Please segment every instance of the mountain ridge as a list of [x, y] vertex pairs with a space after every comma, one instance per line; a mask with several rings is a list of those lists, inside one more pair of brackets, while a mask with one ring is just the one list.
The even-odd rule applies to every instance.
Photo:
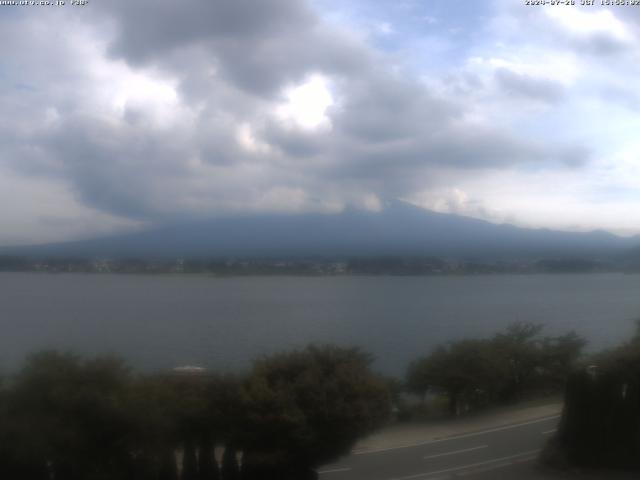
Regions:
[[620, 237], [602, 230], [587, 232], [568, 232], [545, 229], [527, 229], [508, 224], [496, 224], [480, 219], [431, 211], [400, 201], [388, 202], [380, 212], [350, 209], [334, 214], [325, 213], [244, 215], [185, 221], [162, 225], [144, 231], [83, 240], [35, 245], [0, 248], [0, 254], [33, 256], [118, 257], [294, 257], [431, 256], [458, 258], [503, 259], [547, 257], [609, 257], [640, 246], [639, 237]]

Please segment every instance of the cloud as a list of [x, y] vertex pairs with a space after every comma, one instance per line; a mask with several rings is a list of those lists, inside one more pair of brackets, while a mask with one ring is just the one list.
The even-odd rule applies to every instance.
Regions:
[[[337, 31], [328, 31], [317, 15], [303, 0], [264, 0], [257, 3], [250, 0], [191, 1], [189, 8], [169, 0], [141, 0], [134, 5], [124, 0], [100, 3], [102, 12], [115, 23], [115, 35], [108, 50], [115, 58], [124, 58], [133, 65], [159, 63], [175, 67], [179, 65], [182, 53], [199, 45], [201, 58], [191, 58], [237, 87], [259, 95], [276, 94], [284, 84], [299, 81], [307, 74], [310, 65], [329, 73], [348, 73], [359, 69], [367, 60], [366, 55], [350, 37]], [[181, 71], [186, 75], [201, 75], [203, 71], [192, 65]]]
[[616, 85], [606, 85], [601, 90], [601, 96], [604, 101], [619, 105], [633, 111], [640, 111], [640, 95], [632, 89]]
[[562, 9], [545, 9], [545, 14], [554, 21], [555, 25], [560, 29], [563, 35], [579, 49], [600, 55], [608, 55], [629, 49], [634, 43], [634, 36], [627, 26], [615, 15], [609, 9], [599, 9], [592, 11], [586, 11], [578, 8]]
[[[569, 82], [518, 67], [528, 62], [506, 52], [500, 58], [484, 44], [474, 46], [476, 57], [486, 59], [476, 70], [464, 63], [440, 71], [418, 72], [398, 54], [381, 51], [343, 25], [334, 26], [304, 0], [192, 0], [189, 7], [169, 0], [114, 1], [96, 3], [92, 8], [18, 15], [0, 20], [0, 42], [24, 36], [22, 49], [12, 49], [1, 61], [0, 109], [0, 167], [25, 180], [24, 197], [31, 185], [49, 182], [65, 192], [65, 202], [75, 201], [77, 211], [94, 212], [111, 225], [137, 225], [190, 216], [203, 216], [252, 211], [336, 211], [350, 204], [376, 210], [384, 197], [409, 198], [427, 189], [452, 191], [443, 170], [477, 178], [499, 170], [572, 168], [585, 167], [592, 157], [590, 146], [528, 135], [518, 128], [519, 112], [504, 106], [516, 97], [553, 108], [566, 100]], [[401, 37], [401, 27], [394, 22], [394, 37]]]
[[78, 203], [65, 183], [53, 181], [49, 178], [27, 177], [0, 167], [0, 215], [3, 225], [0, 240], [5, 245], [62, 241], [71, 238], [84, 238], [99, 235], [106, 235], [121, 231], [133, 231], [148, 227], [147, 223], [124, 219], [112, 214], [95, 211]]
[[553, 103], [559, 102], [565, 94], [565, 87], [560, 83], [544, 78], [535, 77], [515, 72], [505, 68], [498, 68], [495, 73], [496, 80], [505, 94], [517, 97], [527, 98], [544, 102]]

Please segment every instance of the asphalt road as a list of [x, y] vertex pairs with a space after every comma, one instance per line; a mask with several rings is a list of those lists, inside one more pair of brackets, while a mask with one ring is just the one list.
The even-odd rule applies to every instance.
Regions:
[[512, 479], [521, 480], [550, 478], [536, 467], [536, 460], [541, 448], [556, 428], [559, 417], [555, 416], [438, 440], [411, 446], [386, 449], [352, 455], [335, 464], [326, 466], [319, 470], [321, 480], [435, 480], [466, 477], [473, 480], [496, 479]]

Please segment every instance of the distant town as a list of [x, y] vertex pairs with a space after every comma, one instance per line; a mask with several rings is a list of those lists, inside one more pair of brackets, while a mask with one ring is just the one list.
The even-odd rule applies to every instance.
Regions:
[[245, 258], [216, 258], [212, 259], [162, 258], [154, 259], [132, 258], [36, 258], [13, 256], [0, 256], [0, 272], [90, 273], [149, 274], [206, 274], [223, 276], [242, 275], [308, 275], [312, 276], [359, 275], [436, 275], [566, 273], [638, 272], [638, 268], [626, 264], [584, 259], [552, 259], [512, 261], [486, 261], [458, 260], [424, 257], [411, 258], [389, 257], [338, 259], [313, 258], [309, 259]]

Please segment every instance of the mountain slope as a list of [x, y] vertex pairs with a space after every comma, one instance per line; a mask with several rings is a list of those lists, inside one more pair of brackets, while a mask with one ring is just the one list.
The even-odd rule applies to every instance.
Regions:
[[623, 238], [601, 231], [582, 233], [553, 231], [544, 229], [524, 229], [509, 225], [498, 225], [477, 219], [428, 211], [400, 202], [391, 202], [380, 212], [347, 210], [339, 214], [263, 215], [229, 217], [167, 225], [143, 232], [82, 241], [5, 249], [3, 253], [38, 256], [38, 255], [96, 257], [213, 257], [236, 256], [250, 257], [343, 256], [419, 255], [487, 259], [505, 259], [562, 256], [600, 258], [615, 255], [640, 243], [637, 238]]

